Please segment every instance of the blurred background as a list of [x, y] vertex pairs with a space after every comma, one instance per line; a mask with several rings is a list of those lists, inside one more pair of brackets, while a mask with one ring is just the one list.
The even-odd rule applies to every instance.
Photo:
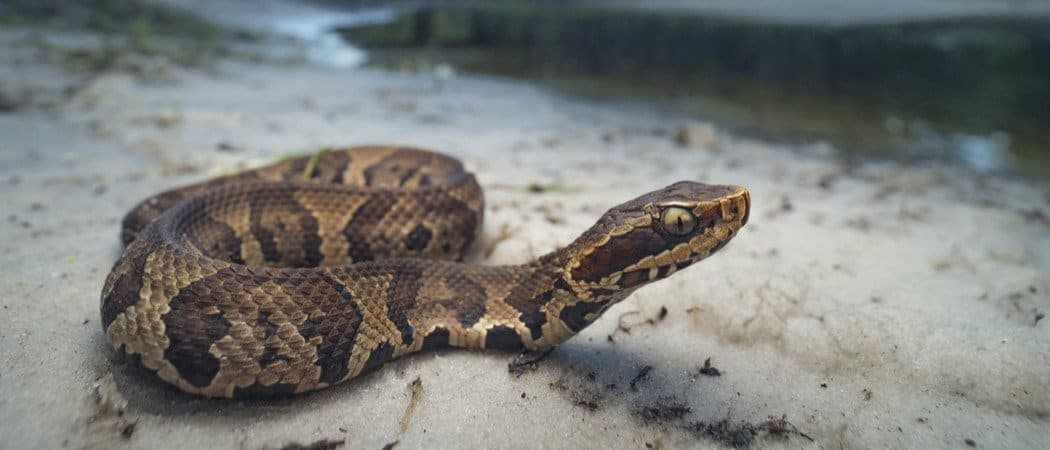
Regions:
[[[42, 1], [12, 0], [0, 5], [0, 20], [7, 25], [42, 23], [60, 27], [81, 27], [125, 37], [123, 47], [108, 54], [69, 55], [71, 65], [92, 71], [116, 60], [120, 51], [163, 52], [179, 63], [195, 64], [227, 56], [238, 41], [271, 42], [267, 57], [293, 58], [288, 42], [305, 47], [306, 59], [342, 68], [366, 66], [398, 71], [429, 71], [442, 78], [468, 73], [528, 79], [573, 96], [611, 102], [640, 102], [653, 107], [691, 114], [742, 134], [779, 141], [810, 143], [850, 160], [889, 159], [918, 164], [952, 163], [979, 172], [1045, 178], [1050, 172], [1050, 2], [1021, 0], [725, 0], [366, 1], [106, 0]], [[177, 40], [190, 37], [190, 46]]]

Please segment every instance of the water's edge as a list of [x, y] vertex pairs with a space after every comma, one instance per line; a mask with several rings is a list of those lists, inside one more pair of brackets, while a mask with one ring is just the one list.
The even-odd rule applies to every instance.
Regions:
[[1020, 173], [1040, 177], [1050, 173], [1050, 108], [1050, 64], [1041, 55], [1050, 54], [1050, 21], [1043, 19], [964, 19], [892, 25], [837, 27], [767, 24], [690, 15], [624, 11], [614, 9], [503, 3], [497, 6], [456, 4], [406, 11], [389, 22], [339, 27], [338, 31], [349, 41], [370, 50], [370, 64], [390, 68], [442, 60], [465, 70], [524, 78], [549, 84], [586, 97], [644, 100], [702, 116], [741, 131], [798, 140], [828, 140], [851, 156], [888, 157], [904, 161], [951, 161], [981, 172]]

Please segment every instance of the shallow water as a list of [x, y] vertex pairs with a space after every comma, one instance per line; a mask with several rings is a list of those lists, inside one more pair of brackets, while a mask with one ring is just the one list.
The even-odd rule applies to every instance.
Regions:
[[577, 94], [602, 99], [634, 99], [670, 109], [689, 112], [737, 130], [777, 139], [831, 142], [845, 157], [885, 157], [905, 161], [956, 163], [979, 172], [1020, 173], [1041, 178], [1050, 173], [1050, 91], [1050, 67], [1040, 55], [1050, 54], [1050, 19], [957, 19], [904, 24], [835, 26], [769, 24], [674, 13], [629, 11], [587, 6], [551, 6], [501, 3], [497, 6], [447, 6], [403, 13], [390, 22], [365, 26], [349, 25], [339, 28], [348, 41], [371, 50], [370, 64], [393, 68], [432, 68], [436, 65], [537, 80]]
[[[281, 0], [260, 0], [249, 2], [234, 0], [221, 0], [191, 3], [181, 0], [158, 0], [176, 7], [188, 9], [222, 26], [276, 39], [290, 39], [305, 46], [305, 58], [308, 62], [336, 68], [351, 68], [360, 66], [368, 60], [364, 50], [342, 38], [335, 29], [345, 27], [359, 27], [392, 22], [397, 16], [396, 10], [388, 7], [376, 7], [348, 9], [319, 3], [299, 2], [289, 2]], [[281, 46], [270, 46], [270, 56], [279, 59], [287, 56]]]

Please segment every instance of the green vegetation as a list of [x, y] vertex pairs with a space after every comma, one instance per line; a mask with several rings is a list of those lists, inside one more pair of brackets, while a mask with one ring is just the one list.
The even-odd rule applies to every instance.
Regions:
[[[342, 30], [350, 41], [378, 51], [376, 63], [395, 65], [407, 59], [447, 60], [466, 69], [542, 80], [586, 95], [655, 98], [739, 128], [777, 136], [827, 139], [846, 148], [915, 155], [905, 135], [924, 124], [939, 132], [988, 133], [1003, 131], [1011, 136], [1010, 148], [1024, 170], [1050, 174], [1050, 58], [1050, 20], [981, 20], [853, 27], [824, 27], [762, 24], [679, 14], [625, 12], [599, 7], [561, 4], [500, 2], [449, 5], [407, 13], [391, 24]], [[886, 126], [890, 122], [903, 124], [903, 128]]]
[[6, 0], [0, 6], [0, 26], [28, 26], [65, 31], [82, 30], [100, 33], [104, 38], [102, 46], [78, 46], [58, 48], [45, 46], [45, 50], [57, 52], [69, 70], [88, 72], [102, 71], [113, 67], [121, 56], [130, 54], [146, 56], [160, 56], [180, 65], [200, 65], [208, 63], [225, 54], [221, 41], [225, 32], [197, 16], [176, 9], [142, 0]]

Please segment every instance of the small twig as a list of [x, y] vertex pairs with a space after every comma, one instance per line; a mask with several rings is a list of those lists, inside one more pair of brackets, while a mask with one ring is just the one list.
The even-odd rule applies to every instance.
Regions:
[[713, 377], [717, 377], [721, 376], [720, 370], [716, 368], [711, 365], [711, 358], [709, 357], [705, 359], [704, 366], [700, 368], [699, 373], [704, 375]]
[[638, 322], [629, 324], [625, 323], [624, 319], [630, 316], [639, 315], [643, 312], [639, 310], [634, 310], [626, 312], [620, 315], [617, 320], [617, 327], [613, 332], [613, 333], [607, 336], [607, 341], [613, 341], [617, 333], [621, 332], [630, 335], [633, 328], [640, 325], [647, 324], [652, 326], [656, 326], [660, 322], [664, 320], [668, 314], [668, 309], [662, 305], [656, 317], [650, 317]]
[[548, 347], [538, 351], [526, 351], [521, 353], [512, 361], [508, 365], [508, 371], [518, 377], [528, 371], [534, 370], [538, 367], [538, 363], [544, 359], [552, 353], [555, 347]]
[[650, 372], [654, 368], [648, 365], [643, 367], [635, 377], [631, 380], [629, 384], [632, 391], [637, 391], [637, 383], [647, 378]]
[[504, 241], [514, 236], [519, 231], [520, 227], [510, 228], [509, 224], [505, 223], [501, 225], [499, 234], [493, 238], [487, 243], [484, 255], [487, 259], [491, 256], [497, 246]]
[[403, 415], [403, 416], [399, 422], [399, 436], [404, 434], [410, 422], [412, 416], [422, 395], [423, 391], [422, 383], [420, 378], [416, 377], [413, 381], [409, 383], [409, 387], [411, 390], [409, 402]]

